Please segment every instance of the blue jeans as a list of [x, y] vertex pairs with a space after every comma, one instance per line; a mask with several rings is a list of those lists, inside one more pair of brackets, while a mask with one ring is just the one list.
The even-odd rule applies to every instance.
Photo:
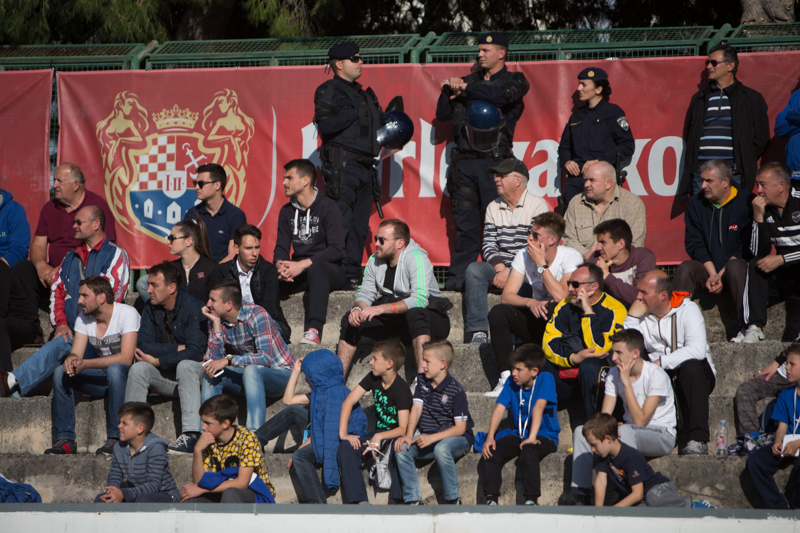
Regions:
[[[489, 312], [488, 305], [488, 291], [497, 272], [491, 264], [484, 262], [473, 262], [467, 268], [465, 278], [464, 303], [464, 334], [474, 333], [479, 331], [488, 332], [490, 328], [488, 317]], [[518, 294], [525, 297], [532, 297], [532, 288], [525, 280]]]
[[255, 433], [261, 444], [263, 446], [273, 439], [288, 431], [290, 432], [296, 444], [302, 444], [304, 431], [309, 427], [309, 410], [299, 405], [292, 405], [285, 408], [264, 423]]
[[296, 481], [300, 486], [302, 493], [302, 499], [299, 493], [298, 498], [301, 503], [308, 503], [327, 504], [327, 498], [319, 476], [316, 470], [316, 458], [313, 446], [311, 444], [299, 449], [292, 454], [292, 468], [296, 476]]
[[459, 499], [459, 490], [455, 460], [466, 454], [470, 449], [469, 440], [464, 436], [447, 438], [420, 450], [414, 443], [410, 447], [404, 443], [402, 451], [395, 454], [403, 490], [403, 498], [405, 503], [422, 501], [418, 475], [415, 460], [419, 459], [424, 460], [434, 458], [440, 473], [444, 490], [444, 499], [449, 500]]
[[71, 378], [64, 370], [62, 366], [57, 367], [53, 373], [52, 419], [55, 440], [65, 439], [76, 440], [75, 427], [75, 390], [81, 391], [93, 398], [102, 398], [108, 395], [108, 407], [107, 438], [119, 438], [119, 419], [117, 413], [120, 406], [124, 403], [129, 365], [119, 364], [112, 364], [106, 369], [88, 369]]
[[17, 368], [13, 372], [20, 390], [20, 395], [24, 396], [42, 382], [52, 377], [55, 369], [61, 365], [66, 357], [70, 353], [73, 340], [64, 341], [62, 336], [58, 336], [44, 345]]
[[291, 369], [278, 369], [257, 365], [248, 365], [244, 367], [227, 367], [219, 378], [210, 378], [204, 374], [202, 385], [201, 403], [214, 396], [226, 391], [245, 396], [247, 405], [247, 418], [246, 427], [253, 431], [257, 431], [266, 420], [266, 397], [282, 397], [291, 374]]

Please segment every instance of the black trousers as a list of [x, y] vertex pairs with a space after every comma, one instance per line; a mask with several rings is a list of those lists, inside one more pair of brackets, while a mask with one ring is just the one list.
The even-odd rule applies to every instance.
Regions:
[[563, 189], [561, 193], [564, 204], [564, 213], [572, 198], [581, 194], [584, 190], [584, 180], [583, 175], [573, 176], [564, 170], [563, 173], [565, 177], [563, 179]]
[[349, 310], [343, 317], [341, 322], [340, 339], [355, 347], [363, 335], [377, 341], [394, 338], [398, 338], [406, 345], [411, 344], [412, 340], [422, 335], [428, 335], [433, 340], [447, 339], [451, 327], [449, 317], [433, 310], [425, 308], [413, 308], [402, 314], [388, 314], [380, 315], [357, 327], [350, 325], [349, 320]]
[[[741, 323], [740, 328], [743, 324], [744, 293], [747, 279], [748, 263], [742, 259], [735, 258], [729, 260], [724, 267], [725, 271], [722, 277], [723, 289], [731, 293], [737, 312], [737, 317]], [[677, 269], [673, 278], [672, 286], [674, 291], [689, 292], [693, 299], [706, 291], [705, 284], [709, 277], [708, 273], [701, 262], [693, 260], [688, 260], [681, 263]]]
[[[351, 504], [368, 501], [367, 489], [362, 472], [362, 465], [366, 463], [371, 467], [373, 460], [371, 452], [363, 453], [367, 447], [366, 442], [371, 440], [375, 433], [372, 432], [362, 439], [362, 444], [358, 450], [354, 449], [349, 441], [341, 441], [337, 453], [337, 457], [340, 469], [343, 503]], [[390, 498], [402, 500], [402, 492], [397, 468], [393, 456], [389, 462], [389, 471], [391, 479]]]
[[256, 493], [249, 489], [230, 488], [220, 493], [207, 492], [195, 498], [189, 499], [184, 503], [256, 503]]
[[362, 271], [362, 260], [366, 236], [369, 229], [369, 221], [372, 205], [373, 170], [353, 160], [347, 160], [345, 165], [342, 169], [343, 179], [343, 184], [340, 190], [340, 197], [337, 201], [342, 217], [345, 241], [345, 255], [344, 270], [347, 278], [360, 278]]
[[800, 266], [783, 266], [769, 273], [762, 272], [756, 265], [758, 260], [756, 257], [748, 262], [746, 299], [744, 305], [744, 321], [746, 325], [755, 325], [763, 329], [767, 322], [767, 309], [770, 296], [789, 297], [797, 298], [800, 293]]
[[710, 438], [709, 425], [709, 397], [715, 387], [716, 380], [713, 372], [707, 360], [699, 360], [693, 359], [683, 363], [676, 369], [667, 371], [674, 381], [675, 387], [675, 392], [683, 423], [679, 425], [676, 439], [679, 450], [683, 449], [689, 441], [708, 442]]
[[42, 284], [38, 277], [36, 270], [31, 261], [27, 260], [23, 260], [16, 263], [12, 270], [14, 275], [25, 292], [28, 298], [38, 302], [38, 308], [49, 313], [50, 301], [50, 287]]
[[557, 451], [557, 445], [547, 437], [538, 437], [540, 443], [527, 445], [520, 450], [521, 439], [515, 435], [508, 435], [496, 441], [496, 447], [490, 459], [480, 458], [478, 469], [482, 482], [484, 495], [500, 495], [502, 480], [502, 467], [511, 459], [519, 457], [518, 470], [521, 470], [521, 475], [523, 486], [523, 493], [526, 500], [536, 500], [541, 494], [540, 460]]
[[571, 399], [577, 385], [584, 406], [583, 419], [579, 421], [582, 424], [601, 409], [604, 396], [604, 384], [608, 371], [614, 363], [609, 356], [604, 358], [586, 358], [578, 365], [578, 375], [576, 379], [562, 379], [560, 375], [560, 368], [548, 361], [545, 365], [544, 371], [551, 373], [554, 379], [559, 404], [564, 404]]
[[314, 262], [308, 269], [295, 278], [294, 282], [279, 281], [279, 288], [281, 295], [288, 295], [304, 291], [303, 302], [305, 314], [304, 325], [304, 331], [313, 328], [317, 329], [321, 338], [324, 326], [326, 322], [330, 291], [343, 289], [346, 281], [345, 273], [342, 267], [331, 263], [321, 262]]
[[[529, 308], [518, 307], [507, 304], [498, 304], [491, 309], [488, 316], [491, 340], [499, 372], [511, 371], [510, 355], [514, 347], [512, 335], [516, 336], [522, 343], [534, 343], [541, 346], [547, 321], [534, 316]], [[548, 316], [552, 313], [555, 303], [548, 307]]]
[[465, 273], [469, 264], [476, 261], [480, 252], [482, 237], [482, 220], [488, 205], [498, 197], [493, 175], [488, 169], [501, 162], [504, 158], [495, 159], [489, 157], [481, 159], [459, 159], [457, 168], [459, 189], [452, 194], [451, 201], [455, 200], [455, 204], [452, 208], [456, 231], [455, 250], [451, 258], [451, 263], [449, 269], [449, 277], [457, 279], [456, 286], [448, 285], [447, 290], [463, 290]]

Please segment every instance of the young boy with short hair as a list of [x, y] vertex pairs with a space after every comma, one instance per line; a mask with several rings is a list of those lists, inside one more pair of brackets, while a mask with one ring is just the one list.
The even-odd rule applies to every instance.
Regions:
[[[405, 360], [405, 347], [398, 339], [380, 341], [373, 346], [372, 358], [369, 362], [372, 371], [368, 373], [343, 402], [339, 424], [339, 437], [342, 441], [339, 446], [337, 455], [342, 478], [343, 502], [353, 504], [369, 501], [360, 465], [366, 460], [375, 459], [376, 452], [380, 453], [382, 441], [391, 440], [405, 435], [412, 402], [412, 396], [408, 384], [398, 374], [398, 370], [402, 368]], [[352, 409], [368, 391], [373, 391], [373, 400], [377, 417], [376, 432], [368, 433], [366, 437], [347, 434], [347, 428]], [[391, 474], [396, 474], [395, 470], [390, 468]], [[393, 475], [392, 486], [396, 483]]]
[[791, 507], [796, 509], [800, 504], [800, 462], [794, 458], [800, 448], [800, 402], [798, 398], [800, 391], [800, 345], [792, 344], [786, 351], [785, 371], [787, 381], [793, 386], [782, 391], [779, 395], [770, 419], [779, 422], [772, 447], [763, 447], [750, 454], [747, 458], [746, 467], [761, 498], [768, 509], [788, 509], [787, 501], [774, 480], [774, 474], [781, 468], [794, 461], [791, 474], [791, 479], [794, 495]]
[[[554, 378], [549, 372], [541, 372], [546, 363], [546, 357], [541, 347], [534, 344], [525, 344], [512, 353], [511, 360], [512, 366], [511, 379], [507, 380], [497, 400], [478, 466], [483, 485], [483, 490], [489, 505], [497, 505], [502, 481], [502, 468], [507, 461], [520, 456], [518, 467], [522, 470], [525, 505], [536, 505], [541, 494], [540, 471], [539, 462], [548, 455], [557, 451], [560, 428], [557, 415], [557, 397]], [[496, 440], [497, 429], [507, 409], [511, 409], [514, 430]]]
[[[274, 490], [266, 471], [261, 445], [253, 432], [245, 427], [235, 425], [239, 405], [230, 397], [221, 393], [208, 399], [200, 407], [203, 434], [199, 438], [194, 448], [192, 470], [193, 483], [185, 485], [181, 488], [181, 501], [189, 503], [256, 503], [260, 500], [257, 490], [259, 479], [273, 495]], [[231, 477], [212, 488], [203, 488], [200, 483], [206, 473], [220, 473], [231, 467], [238, 467], [237, 477]], [[257, 475], [257, 479], [251, 479], [253, 473]]]
[[127, 402], [120, 406], [117, 413], [120, 422], [118, 426], [120, 438], [113, 448], [112, 459], [105, 493], [97, 496], [93, 503], [118, 503], [122, 502], [151, 503], [163, 503], [178, 502], [180, 498], [176, 484], [170, 471], [168, 457], [168, 441], [150, 432], [154, 424], [154, 412], [148, 404], [137, 402]]
[[589, 443], [593, 452], [603, 459], [595, 467], [597, 474], [594, 484], [595, 506], [603, 506], [609, 477], [617, 493], [623, 498], [614, 505], [620, 507], [638, 506], [657, 507], [714, 508], [705, 500], [690, 500], [681, 496], [673, 482], [658, 472], [654, 472], [641, 453], [632, 447], [620, 441], [617, 435], [617, 421], [612, 415], [605, 413], [597, 413], [590, 418], [583, 427], [583, 435]]
[[461, 385], [448, 373], [454, 358], [453, 346], [446, 340], [438, 340], [423, 344], [423, 372], [416, 377], [417, 382], [409, 421], [405, 436], [396, 439], [394, 447], [403, 493], [403, 499], [406, 504], [422, 505], [421, 496], [415, 460], [435, 458], [443, 484], [445, 503], [461, 505], [455, 461], [469, 451], [474, 441], [473, 422], [469, 410], [467, 397]]

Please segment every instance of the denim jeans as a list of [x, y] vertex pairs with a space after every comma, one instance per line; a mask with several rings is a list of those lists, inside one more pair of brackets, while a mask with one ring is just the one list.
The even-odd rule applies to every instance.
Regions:
[[210, 398], [226, 391], [245, 396], [247, 404], [247, 418], [246, 427], [254, 432], [264, 424], [266, 417], [266, 397], [276, 398], [282, 397], [291, 374], [291, 369], [278, 369], [257, 365], [248, 365], [244, 367], [227, 367], [219, 378], [210, 378], [204, 374], [202, 385], [201, 403]]
[[255, 433], [262, 446], [266, 445], [270, 441], [289, 430], [296, 444], [301, 444], [303, 440], [303, 434], [309, 425], [309, 410], [299, 405], [292, 405], [285, 408], [264, 423]]
[[490, 264], [485, 262], [473, 262], [466, 268], [464, 299], [464, 330], [467, 334], [480, 331], [489, 332], [488, 310], [488, 291], [496, 274], [494, 267]]
[[303, 494], [303, 498], [298, 497], [302, 503], [310, 503], [327, 504], [327, 498], [316, 468], [317, 463], [313, 445], [310, 444], [299, 449], [292, 454], [292, 467], [296, 476], [296, 480], [300, 486]]
[[108, 395], [107, 438], [119, 438], [119, 420], [117, 414], [119, 407], [124, 403], [127, 377], [130, 366], [122, 364], [112, 364], [106, 369], [87, 369], [72, 378], [64, 370], [63, 366], [58, 366], [53, 373], [52, 421], [55, 440], [65, 439], [76, 440], [75, 427], [75, 390], [81, 391], [93, 398], [102, 398]]
[[61, 365], [66, 357], [70, 353], [72, 346], [72, 338], [64, 342], [63, 337], [59, 336], [54, 338], [43, 346], [17, 368], [13, 372], [20, 390], [20, 395], [24, 396], [40, 383], [52, 377], [55, 369]]
[[419, 459], [424, 460], [434, 458], [440, 473], [444, 490], [444, 499], [449, 500], [459, 499], [459, 490], [455, 460], [466, 454], [471, 449], [468, 439], [463, 436], [447, 438], [420, 450], [414, 443], [410, 447], [404, 443], [403, 451], [395, 453], [403, 490], [403, 498], [405, 503], [422, 501], [418, 475], [415, 460]]
[[151, 390], [162, 396], [175, 398], [180, 397], [182, 433], [191, 432], [199, 432], [201, 428], [201, 422], [199, 411], [201, 403], [200, 399], [201, 395], [200, 391], [203, 372], [202, 364], [196, 361], [184, 360], [177, 365], [176, 371], [165, 371], [143, 361], [136, 362], [129, 371], [125, 397], [125, 402], [147, 402], [148, 392]]

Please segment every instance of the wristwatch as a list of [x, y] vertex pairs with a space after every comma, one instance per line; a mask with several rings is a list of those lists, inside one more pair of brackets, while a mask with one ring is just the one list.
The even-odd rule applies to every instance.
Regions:
[[228, 366], [232, 366], [233, 355], [231, 354], [227, 354], [226, 357], [228, 365]]
[[537, 272], [541, 275], [548, 267], [548, 265], [546, 264], [537, 267]]

